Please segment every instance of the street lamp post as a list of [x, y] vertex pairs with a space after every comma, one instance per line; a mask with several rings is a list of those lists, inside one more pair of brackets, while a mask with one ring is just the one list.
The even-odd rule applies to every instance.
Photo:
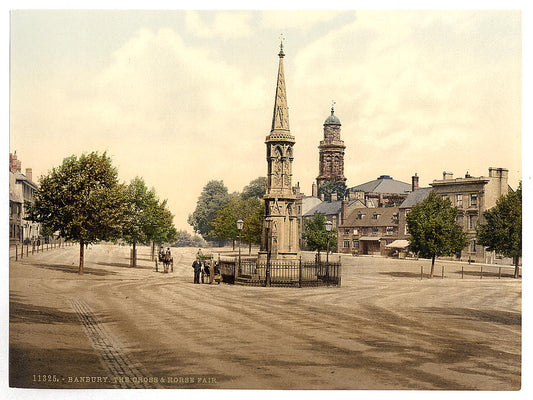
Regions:
[[332, 223], [331, 221], [327, 221], [325, 224], [325, 228], [327, 233], [327, 257], [326, 261], [328, 264], [329, 260], [329, 242], [330, 236], [329, 234], [332, 228]]
[[238, 219], [236, 223], [238, 231], [239, 231], [239, 260], [238, 273], [240, 274], [242, 273], [241, 268], [241, 232], [243, 228], [243, 221], [242, 219]]
[[328, 220], [325, 224], [325, 226], [327, 237], [327, 246], [326, 265], [326, 280], [328, 287], [329, 285], [329, 246], [330, 234], [332, 227], [332, 222]]

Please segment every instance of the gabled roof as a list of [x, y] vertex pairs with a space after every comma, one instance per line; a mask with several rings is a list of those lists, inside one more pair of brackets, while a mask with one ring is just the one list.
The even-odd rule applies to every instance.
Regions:
[[407, 208], [411, 208], [425, 200], [429, 195], [433, 188], [429, 187], [425, 188], [420, 188], [409, 194], [399, 207], [399, 208], [403, 209]]
[[[303, 214], [303, 216], [312, 216], [316, 213], [327, 215], [336, 215], [340, 214], [341, 210], [342, 200], [333, 201], [329, 202], [324, 201], [312, 208], [310, 210]], [[358, 202], [362, 204], [358, 199], [348, 200], [348, 208], [355, 203]]]
[[[350, 213], [342, 225], [343, 227], [358, 226], [392, 226], [398, 224], [399, 207], [380, 207], [378, 208], [357, 209]], [[364, 216], [361, 220], [358, 214], [363, 214]], [[373, 218], [374, 214], [378, 214], [379, 218]]]
[[358, 185], [350, 188], [350, 191], [362, 191], [366, 193], [376, 193], [399, 194], [405, 194], [411, 191], [411, 184], [399, 181], [394, 179], [388, 175], [382, 175], [375, 180]]

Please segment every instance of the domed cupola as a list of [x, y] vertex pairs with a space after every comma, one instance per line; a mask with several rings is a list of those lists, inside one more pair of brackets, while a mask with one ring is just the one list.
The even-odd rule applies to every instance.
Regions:
[[331, 110], [331, 115], [325, 120], [324, 125], [341, 125], [340, 119], [336, 116], [334, 114], [334, 107], [332, 107]]

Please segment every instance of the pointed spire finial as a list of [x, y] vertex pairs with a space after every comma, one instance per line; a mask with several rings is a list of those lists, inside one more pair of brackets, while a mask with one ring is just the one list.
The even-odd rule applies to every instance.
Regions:
[[280, 58], [284, 57], [283, 46], [283, 42], [285, 39], [285, 38], [282, 32], [279, 37], [280, 41], [280, 51], [278, 55]]

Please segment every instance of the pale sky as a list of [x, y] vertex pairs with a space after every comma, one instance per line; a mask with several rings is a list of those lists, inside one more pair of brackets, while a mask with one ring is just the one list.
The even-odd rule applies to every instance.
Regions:
[[24, 168], [33, 168], [34, 178], [46, 173], [69, 155], [93, 151], [108, 152], [123, 182], [140, 175], [170, 206], [178, 229], [192, 230], [186, 222], [204, 185], [210, 180], [223, 180], [230, 192], [239, 191], [253, 179], [266, 175], [265, 137], [270, 131], [275, 91], [280, 33], [284, 34], [284, 62], [291, 133], [296, 137], [293, 183], [300, 182], [301, 190], [311, 195], [311, 186], [318, 173], [318, 145], [323, 136], [323, 122], [330, 113], [331, 100], [336, 100], [335, 113], [341, 120], [341, 138], [346, 144], [345, 174], [349, 188], [387, 174], [406, 183], [416, 171], [423, 186], [441, 177], [444, 169], [462, 177], [467, 171], [474, 176], [487, 175], [489, 166], [509, 168], [510, 184], [514, 188], [522, 178], [521, 141], [521, 39], [521, 15], [519, 11], [178, 11], [18, 11], [11, 13], [10, 152], [16, 150]]

